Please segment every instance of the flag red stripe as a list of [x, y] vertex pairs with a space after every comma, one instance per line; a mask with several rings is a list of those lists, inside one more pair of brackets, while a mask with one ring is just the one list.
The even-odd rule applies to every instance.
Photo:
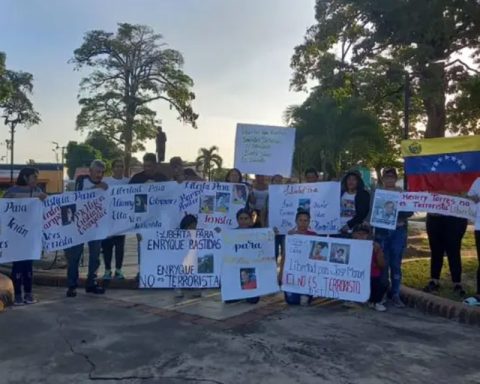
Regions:
[[440, 173], [436, 174], [434, 173], [418, 175], [409, 175], [407, 178], [409, 191], [449, 192], [447, 193], [461, 194], [467, 192], [476, 178], [480, 177], [480, 172], [472, 172], [470, 173]]

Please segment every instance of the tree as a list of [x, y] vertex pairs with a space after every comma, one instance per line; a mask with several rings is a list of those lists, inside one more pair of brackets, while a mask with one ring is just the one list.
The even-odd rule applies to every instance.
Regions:
[[4, 75], [7, 83], [9, 84], [10, 91], [8, 95], [4, 100], [0, 102], [0, 110], [2, 110], [2, 116], [5, 125], [9, 126], [10, 132], [10, 140], [9, 144], [10, 150], [10, 160], [11, 164], [10, 175], [11, 182], [13, 185], [14, 146], [15, 142], [14, 138], [15, 130], [18, 125], [23, 125], [27, 127], [37, 124], [41, 121], [39, 115], [34, 109], [29, 97], [33, 90], [33, 76], [29, 73], [25, 72], [6, 70]]
[[96, 159], [102, 159], [102, 155], [98, 150], [87, 144], [79, 144], [74, 141], [70, 141], [67, 146], [65, 157], [67, 172], [69, 179], [73, 179], [75, 174], [76, 169], [80, 167], [89, 167], [92, 161]]
[[5, 53], [1, 52], [0, 53], [0, 102], [6, 100], [11, 93], [12, 92], [11, 85], [8, 81], [6, 75], [6, 67], [5, 63], [6, 57]]
[[84, 143], [85, 144], [89, 145], [100, 152], [104, 160], [110, 162], [116, 159], [124, 157], [124, 153], [122, 149], [118, 147], [118, 146], [115, 142], [100, 131], [96, 130], [89, 133]]
[[373, 114], [365, 110], [364, 102], [357, 98], [350, 98], [339, 101], [324, 93], [320, 89], [316, 89], [302, 105], [287, 108], [285, 116], [288, 123], [297, 128], [294, 162], [297, 172], [301, 175], [307, 167], [313, 166], [331, 176], [339, 176], [342, 170], [350, 168], [359, 160], [368, 160], [369, 153], [377, 151], [384, 142], [383, 135], [379, 122]]
[[[331, 80], [353, 80], [358, 90], [364, 85], [353, 76], [358, 70], [369, 69], [380, 63], [402, 68], [402, 78], [408, 72], [409, 91], [421, 99], [426, 128], [425, 137], [443, 137], [450, 121], [456, 120], [447, 118], [447, 112], [453, 114], [462, 112], [454, 109], [456, 104], [454, 100], [450, 103], [452, 108], [447, 108], [446, 96], [460, 84], [468, 81], [477, 70], [456, 57], [467, 49], [471, 51], [473, 58], [478, 58], [480, 51], [480, 6], [476, 0], [379, 0], [373, 1], [333, 0], [316, 0], [316, 16], [317, 24], [309, 28], [303, 44], [295, 48], [292, 65], [295, 71], [291, 84], [294, 89], [303, 89], [309, 79], [316, 79], [323, 85], [332, 85]], [[477, 121], [480, 117], [480, 113], [472, 117]], [[391, 71], [385, 71], [382, 76], [386, 77]]]
[[209, 148], [201, 148], [199, 151], [199, 155], [196, 160], [196, 170], [202, 172], [203, 176], [208, 178], [209, 181], [212, 180], [212, 173], [215, 168], [221, 169], [222, 167], [223, 160], [219, 154], [215, 153], [219, 150], [217, 146], [213, 146]]
[[196, 127], [197, 116], [190, 105], [195, 96], [192, 90], [193, 80], [182, 71], [184, 61], [180, 52], [172, 49], [164, 48], [165, 44], [161, 42], [162, 37], [147, 26], [120, 23], [116, 34], [98, 30], [91, 31], [86, 34], [82, 45], [74, 51], [74, 58], [70, 61], [75, 64], [77, 69], [88, 67], [94, 70], [81, 81], [80, 91], [84, 96], [79, 99], [81, 110], [77, 118], [77, 129], [97, 129], [122, 146], [124, 151], [126, 171], [129, 170], [132, 153], [144, 149], [142, 142], [156, 137], [156, 128], [160, 122], [156, 119], [156, 113], [149, 106], [153, 101], [160, 100], [166, 101], [170, 107], [178, 112], [179, 119]]

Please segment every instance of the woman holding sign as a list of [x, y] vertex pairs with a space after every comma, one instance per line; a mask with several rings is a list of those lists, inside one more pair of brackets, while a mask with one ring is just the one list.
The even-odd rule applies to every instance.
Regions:
[[[14, 306], [20, 306], [26, 304], [33, 304], [37, 302], [32, 293], [33, 269], [33, 262], [27, 258], [26, 260], [17, 261], [12, 263], [12, 269], [11, 276], [14, 288], [15, 299], [14, 300]], [[7, 190], [3, 198], [32, 198], [36, 197], [43, 200], [48, 196], [37, 186], [38, 170], [28, 167], [22, 169], [19, 174], [15, 185]], [[23, 287], [23, 296], [22, 293], [22, 285]]]
[[[296, 227], [288, 232], [289, 235], [295, 235], [293, 234], [304, 235], [309, 235], [316, 236], [317, 234], [309, 229], [310, 225], [310, 214], [308, 211], [298, 210], [296, 217]], [[290, 305], [299, 305], [306, 306], [310, 304], [313, 298], [312, 296], [308, 295], [303, 295], [296, 293], [288, 292], [284, 292], [285, 301]], [[283, 257], [281, 265], [280, 270], [281, 275], [283, 275], [283, 270], [285, 259], [285, 257]]]

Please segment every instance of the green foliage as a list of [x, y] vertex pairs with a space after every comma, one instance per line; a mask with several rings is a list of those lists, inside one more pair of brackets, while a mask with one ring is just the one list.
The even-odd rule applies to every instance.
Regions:
[[296, 146], [294, 161], [295, 167], [299, 174], [303, 174], [306, 168], [313, 166], [331, 176], [340, 176], [341, 171], [350, 168], [360, 160], [368, 160], [368, 154], [379, 150], [384, 143], [379, 123], [372, 113], [366, 111], [364, 103], [361, 99], [354, 97], [336, 99], [317, 87], [302, 105], [297, 107], [290, 107], [286, 115], [288, 122], [297, 129]]
[[2, 101], [0, 101], [0, 108], [5, 125], [6, 125], [13, 129], [18, 125], [30, 126], [38, 124], [41, 120], [39, 114], [34, 110], [33, 105], [29, 97], [33, 90], [33, 77], [30, 73], [5, 70], [4, 78], [9, 85], [10, 89], [8, 96]]
[[100, 131], [91, 131], [88, 135], [86, 140], [85, 140], [84, 144], [88, 145], [97, 150], [101, 153], [102, 158], [106, 161], [111, 162], [116, 159], [123, 158], [125, 153], [120, 149], [116, 143]]
[[222, 167], [223, 160], [220, 155], [216, 152], [219, 150], [217, 146], [213, 146], [209, 148], [201, 148], [199, 151], [199, 155], [196, 160], [196, 170], [202, 172], [204, 177], [207, 177], [210, 182], [212, 179], [214, 169], [221, 169]]
[[5, 63], [6, 57], [5, 53], [1, 52], [0, 53], [0, 102], [1, 102], [7, 99], [11, 93], [12, 92], [11, 85], [8, 81], [6, 75], [6, 65]]
[[100, 151], [87, 144], [79, 144], [74, 141], [70, 141], [67, 145], [65, 156], [65, 162], [69, 179], [73, 179], [75, 174], [75, 170], [80, 167], [89, 167], [91, 162], [96, 159], [102, 159], [102, 155]]
[[132, 153], [144, 149], [143, 142], [156, 137], [156, 128], [159, 123], [156, 117], [156, 112], [149, 107], [150, 103], [157, 100], [167, 101], [170, 107], [178, 112], [179, 119], [195, 127], [198, 115], [194, 113], [190, 103], [196, 98], [192, 90], [193, 80], [182, 71], [183, 56], [176, 50], [165, 48], [165, 44], [161, 42], [162, 36], [155, 33], [149, 26], [120, 23], [116, 34], [98, 30], [90, 31], [85, 35], [83, 43], [75, 52], [72, 61], [77, 68], [88, 67], [94, 70], [82, 80], [80, 89], [83, 96], [79, 100], [81, 110], [77, 118], [77, 128], [81, 130], [87, 129], [100, 131], [124, 147], [126, 171], [129, 167]]
[[447, 121], [446, 96], [458, 82], [471, 78], [473, 70], [455, 56], [469, 49], [474, 58], [478, 58], [480, 51], [480, 6], [476, 0], [370, 0], [316, 0], [316, 24], [308, 29], [304, 43], [296, 47], [291, 64], [295, 71], [291, 85], [296, 90], [305, 89], [309, 80], [317, 80], [322, 88], [332, 90], [334, 97], [356, 95], [364, 98], [370, 104], [368, 108], [376, 111], [384, 127], [383, 119], [388, 118], [387, 126], [393, 127], [401, 111], [398, 103], [402, 88], [395, 89], [402, 81], [405, 70], [411, 73], [410, 91], [413, 97], [413, 117], [421, 119], [426, 125], [425, 137], [444, 136], [446, 128], [459, 130], [457, 125], [467, 113], [470, 120], [478, 121], [480, 113], [467, 112], [466, 102], [452, 103]]
[[227, 172], [228, 174], [229, 169], [223, 168], [216, 168], [212, 170], [211, 175], [211, 181], [213, 181], [224, 182], [226, 178]]

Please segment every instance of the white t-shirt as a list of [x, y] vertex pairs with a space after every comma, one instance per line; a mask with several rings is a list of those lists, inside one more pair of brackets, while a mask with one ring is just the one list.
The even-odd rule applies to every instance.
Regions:
[[104, 177], [102, 181], [106, 183], [109, 186], [111, 186], [123, 184], [128, 184], [130, 179], [131, 178], [125, 177], [120, 178], [122, 179], [117, 179], [113, 177], [109, 176], [111, 177]]
[[345, 226], [349, 220], [350, 220], [355, 216], [356, 212], [355, 205], [355, 201], [356, 193], [352, 194], [349, 193], [345, 191], [341, 198], [341, 208], [340, 219], [341, 227]]
[[[467, 196], [471, 197], [475, 196], [480, 197], [480, 178], [477, 178], [473, 183], [469, 190], [467, 194]], [[480, 230], [480, 202], [478, 203], [477, 204], [477, 214], [475, 224], [475, 230]]]

